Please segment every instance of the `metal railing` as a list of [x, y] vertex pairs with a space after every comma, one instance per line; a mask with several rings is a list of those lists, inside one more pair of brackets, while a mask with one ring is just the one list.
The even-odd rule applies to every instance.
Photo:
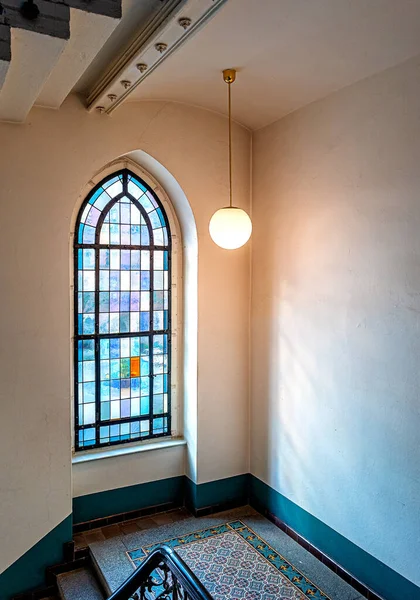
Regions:
[[211, 596], [185, 563], [172, 549], [166, 546], [161, 546], [154, 550], [123, 584], [107, 600], [213, 600]]

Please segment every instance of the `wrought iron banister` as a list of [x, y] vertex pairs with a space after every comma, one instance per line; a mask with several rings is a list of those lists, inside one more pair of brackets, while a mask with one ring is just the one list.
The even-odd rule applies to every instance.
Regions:
[[122, 585], [110, 596], [108, 600], [128, 600], [132, 598], [136, 600], [212, 600], [212, 597], [194, 574], [181, 558], [170, 547], [162, 545], [150, 553], [144, 561]]

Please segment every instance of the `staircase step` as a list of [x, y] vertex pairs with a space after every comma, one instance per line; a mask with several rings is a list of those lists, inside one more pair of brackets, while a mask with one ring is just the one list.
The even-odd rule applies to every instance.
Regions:
[[61, 574], [57, 577], [57, 581], [60, 597], [64, 600], [105, 600], [105, 596], [91, 571], [87, 568], [83, 568]]
[[94, 569], [106, 592], [110, 595], [133, 573], [134, 566], [126, 554], [127, 549], [119, 538], [112, 538], [108, 540], [89, 544], [89, 549]]

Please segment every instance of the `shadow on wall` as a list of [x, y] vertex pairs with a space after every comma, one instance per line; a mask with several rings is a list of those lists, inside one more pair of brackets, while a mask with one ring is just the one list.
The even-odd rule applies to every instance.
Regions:
[[[345, 260], [339, 241], [327, 236], [330, 227], [328, 211], [320, 217], [321, 208], [315, 215], [306, 208], [304, 222], [288, 221], [289, 231], [280, 233], [281, 242], [275, 240], [276, 251], [267, 252], [268, 268], [271, 278], [265, 284], [269, 286], [260, 315], [262, 329], [260, 342], [265, 348], [264, 360], [260, 359], [261, 376], [267, 388], [261, 390], [268, 400], [264, 417], [266, 424], [266, 481], [285, 496], [339, 530], [341, 522], [358, 523], [357, 528], [374, 535], [378, 526], [386, 529], [386, 522], [378, 524], [379, 516], [359, 509], [369, 505], [369, 486], [355, 480], [355, 473], [359, 473], [368, 459], [357, 424], [364, 421], [369, 406], [360, 407], [362, 394], [349, 394], [354, 373], [350, 358], [367, 356], [370, 351], [367, 335], [352, 336], [348, 304], [358, 291], [349, 289], [342, 273]], [[337, 497], [346, 489], [346, 502], [335, 502], [332, 487]], [[343, 456], [347, 466], [343, 470]]]
[[[418, 372], [413, 359], [418, 353], [418, 235], [418, 204], [413, 209], [415, 190], [406, 198], [373, 176], [364, 183], [366, 190], [358, 191], [359, 179], [350, 187], [347, 161], [344, 173], [335, 174], [328, 157], [326, 174], [322, 173], [323, 163], [310, 154], [305, 164], [305, 138], [302, 134], [300, 151], [292, 157], [299, 174], [292, 173], [289, 162], [278, 177], [266, 168], [256, 184], [253, 292], [253, 398], [252, 473], [309, 513], [385, 563], [394, 566], [418, 583], [418, 570], [408, 548], [419, 542], [415, 535], [418, 498], [413, 493], [416, 481], [415, 424]], [[371, 149], [369, 136], [351, 143], [351, 149]], [[286, 127], [280, 136], [286, 149], [290, 141]], [[400, 170], [387, 173], [399, 184]], [[376, 155], [360, 167], [375, 166]], [[319, 168], [318, 178], [312, 177], [314, 164]]]
[[197, 360], [198, 326], [198, 238], [193, 212], [186, 196], [180, 185], [171, 173], [160, 163], [144, 151], [136, 150], [126, 155], [146, 170], [162, 185], [169, 197], [174, 208], [180, 225], [183, 247], [183, 319], [182, 323], [183, 333], [183, 359], [181, 368], [183, 373], [182, 382], [183, 435], [187, 442], [186, 473], [191, 480], [196, 481], [197, 475]]

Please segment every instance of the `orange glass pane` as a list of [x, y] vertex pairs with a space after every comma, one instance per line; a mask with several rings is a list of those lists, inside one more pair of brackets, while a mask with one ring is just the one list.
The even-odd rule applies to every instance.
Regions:
[[138, 357], [132, 357], [131, 360], [131, 366], [130, 370], [131, 374], [131, 377], [139, 377], [140, 375], [140, 358]]

